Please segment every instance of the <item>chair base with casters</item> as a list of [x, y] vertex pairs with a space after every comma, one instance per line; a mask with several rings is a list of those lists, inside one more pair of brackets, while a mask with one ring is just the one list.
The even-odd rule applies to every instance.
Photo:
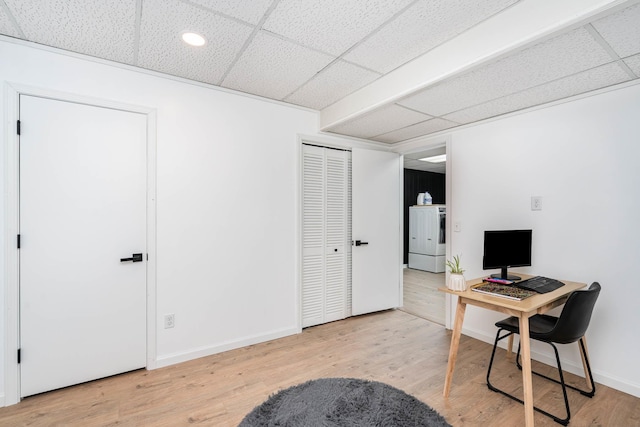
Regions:
[[[595, 394], [595, 386], [588, 357], [584, 336], [589, 324], [594, 306], [602, 287], [595, 281], [587, 290], [576, 291], [570, 294], [559, 317], [540, 314], [529, 317], [529, 336], [523, 339], [532, 339], [550, 344], [554, 350], [560, 381], [533, 371], [532, 373], [552, 381], [561, 385], [566, 409], [566, 418], [560, 418], [534, 406], [535, 410], [550, 417], [555, 421], [563, 425], [568, 425], [570, 418], [570, 411], [567, 393], [567, 387], [578, 391], [589, 398]], [[559, 355], [555, 343], [562, 344], [567, 344], [579, 341], [579, 345], [585, 370], [585, 376], [592, 390], [581, 390], [565, 383]], [[496, 323], [498, 329], [487, 374], [487, 384], [490, 390], [500, 393], [522, 403], [523, 401], [493, 386], [490, 381], [490, 375], [498, 343], [502, 339], [509, 337], [509, 352], [511, 354], [513, 335], [520, 333], [519, 326], [519, 318], [511, 317]], [[519, 362], [520, 350], [519, 345], [516, 360], [517, 368], [522, 369]], [[507, 332], [501, 336], [502, 331]]]
[[[595, 383], [593, 379], [584, 341], [584, 336], [579, 341], [585, 367], [585, 373], [588, 373], [588, 381], [592, 390], [583, 390], [565, 383], [562, 369], [557, 347], [551, 342], [548, 343], [554, 350], [557, 365], [559, 373], [560, 381], [532, 370], [532, 373], [551, 381], [561, 385], [566, 409], [566, 418], [561, 418], [535, 406], [535, 410], [551, 418], [558, 423], [566, 426], [569, 424], [570, 416], [570, 410], [566, 388], [571, 388], [590, 398], [594, 396], [595, 392]], [[494, 386], [490, 381], [490, 376], [498, 342], [503, 339], [512, 336], [517, 333], [517, 325], [515, 331], [511, 331], [501, 336], [499, 335], [504, 331], [509, 331], [509, 329], [501, 327], [502, 322], [495, 324], [501, 328], [497, 332], [487, 374], [487, 385], [490, 390], [500, 393], [523, 404], [522, 400]], [[516, 364], [519, 370], [523, 369], [520, 363], [520, 345], [518, 345], [518, 349], [516, 357]], [[530, 319], [532, 329], [535, 321], [535, 316]], [[505, 322], [515, 318], [516, 326], [518, 321], [516, 317], [504, 321]]]

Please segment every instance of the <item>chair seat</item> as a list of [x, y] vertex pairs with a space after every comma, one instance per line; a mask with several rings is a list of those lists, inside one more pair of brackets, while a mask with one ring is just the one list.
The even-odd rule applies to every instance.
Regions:
[[[530, 338], [546, 342], [549, 334], [553, 329], [559, 318], [548, 315], [534, 315], [529, 320]], [[519, 319], [516, 317], [511, 317], [500, 321], [495, 324], [498, 328], [501, 328], [511, 332], [519, 334]]]

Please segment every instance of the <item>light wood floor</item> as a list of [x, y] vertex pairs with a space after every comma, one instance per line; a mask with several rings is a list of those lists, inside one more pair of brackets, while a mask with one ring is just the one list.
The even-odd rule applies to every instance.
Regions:
[[[349, 319], [306, 329], [300, 334], [152, 371], [137, 371], [27, 398], [16, 405], [0, 409], [0, 426], [183, 426], [195, 424], [217, 426], [236, 426], [249, 411], [276, 391], [311, 379], [323, 377], [354, 377], [380, 381], [404, 390], [433, 407], [454, 426], [523, 426], [523, 409], [521, 405], [486, 388], [485, 374], [491, 348], [488, 344], [463, 336], [450, 397], [444, 400], [442, 392], [450, 335], [443, 327], [399, 310], [393, 310]], [[599, 385], [596, 395], [592, 400], [570, 391], [570, 401], [573, 414], [571, 426], [640, 426], [640, 399]], [[506, 357], [503, 349], [497, 354], [495, 384], [521, 393], [521, 374]], [[562, 406], [561, 392], [551, 383], [534, 377], [535, 403], [556, 409]], [[536, 426], [559, 426], [548, 418], [535, 413]]]
[[413, 269], [405, 268], [403, 271], [403, 306], [401, 310], [442, 325], [445, 325], [445, 293], [437, 291], [438, 288], [445, 286], [445, 273], [434, 273]]

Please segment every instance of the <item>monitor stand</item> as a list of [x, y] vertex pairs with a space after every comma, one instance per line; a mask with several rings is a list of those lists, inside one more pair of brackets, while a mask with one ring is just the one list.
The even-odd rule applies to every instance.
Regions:
[[502, 269], [501, 267], [501, 273], [496, 273], [491, 275], [492, 278], [494, 278], [513, 281], [517, 281], [521, 280], [521, 276], [509, 275], [507, 272], [507, 267], [503, 267]]

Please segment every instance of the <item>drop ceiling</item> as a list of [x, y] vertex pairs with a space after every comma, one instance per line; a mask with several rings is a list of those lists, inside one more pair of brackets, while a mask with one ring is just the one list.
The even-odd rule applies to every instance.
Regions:
[[[322, 131], [369, 140], [383, 146], [396, 147], [448, 129], [638, 79], [640, 75], [640, 1], [603, 0], [414, 0], [0, 0], [0, 34], [11, 37], [319, 110]], [[557, 22], [527, 35], [510, 47], [439, 73], [438, 77], [406, 90], [402, 79], [412, 69], [427, 75], [447, 61], [429, 63], [430, 56], [454, 59], [465, 50], [455, 46], [485, 30], [488, 45], [492, 37], [489, 28], [503, 28], [505, 39], [537, 18], [526, 10], [538, 10], [545, 17], [557, 11]], [[204, 34], [208, 44], [199, 48], [185, 45], [179, 36], [186, 30]]]
[[435, 163], [421, 160], [420, 159], [446, 154], [446, 146], [436, 146], [420, 150], [419, 152], [404, 154], [404, 168], [409, 169], [418, 170], [436, 173], [445, 174], [446, 172], [446, 162], [439, 162]]

